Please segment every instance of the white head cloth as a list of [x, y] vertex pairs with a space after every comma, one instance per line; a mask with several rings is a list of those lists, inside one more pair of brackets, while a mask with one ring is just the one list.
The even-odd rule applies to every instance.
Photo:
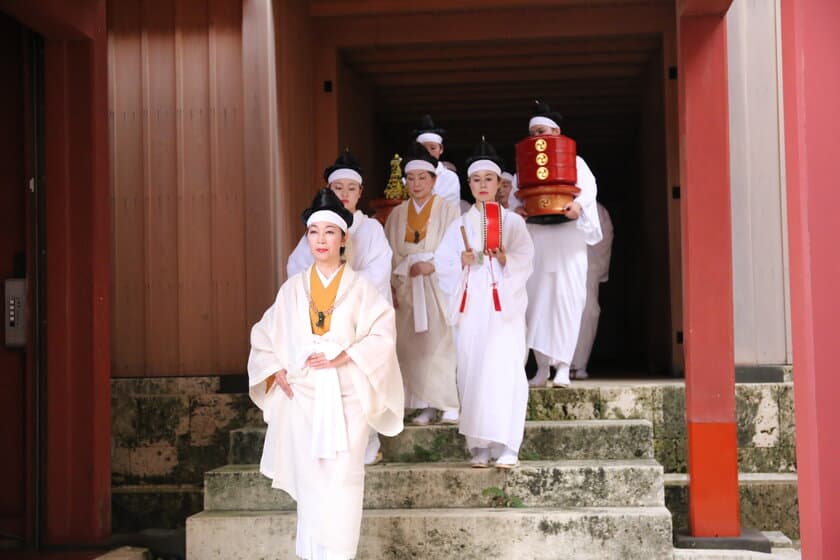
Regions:
[[560, 128], [559, 124], [552, 119], [545, 117], [540, 116], [536, 116], [531, 118], [528, 125], [529, 129], [535, 126], [544, 125], [553, 128]]
[[470, 165], [467, 171], [467, 175], [468, 177], [479, 171], [491, 171], [501, 176], [502, 172], [499, 166], [494, 162], [490, 160], [485, 159], [481, 159], [474, 162]]
[[335, 225], [342, 229], [342, 231], [346, 233], [348, 229], [348, 226], [345, 220], [335, 212], [328, 210], [318, 210], [310, 215], [306, 224], [308, 228], [312, 223], [323, 222], [327, 222]]
[[434, 142], [443, 145], [443, 137], [435, 133], [429, 132], [424, 133], [420, 134], [415, 138], [418, 143]]
[[352, 169], [345, 168], [341, 168], [334, 171], [329, 175], [327, 179], [327, 183], [329, 184], [336, 180], [345, 179], [355, 181], [361, 185], [363, 181], [362, 177], [359, 173]]
[[513, 176], [511, 173], [507, 172], [503, 172], [501, 175], [502, 180], [505, 180], [513, 182]]
[[418, 160], [412, 160], [407, 163], [404, 169], [405, 173], [407, 173], [410, 171], [420, 170], [424, 170], [432, 173], [436, 173], [436, 167], [429, 162], [425, 160], [416, 159]]

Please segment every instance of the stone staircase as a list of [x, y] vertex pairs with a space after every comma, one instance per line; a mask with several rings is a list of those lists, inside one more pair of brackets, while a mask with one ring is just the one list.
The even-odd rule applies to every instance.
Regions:
[[[469, 468], [462, 438], [454, 426], [409, 426], [396, 438], [383, 438], [384, 463], [367, 469], [364, 513], [358, 559], [475, 559], [498, 558], [653, 559], [672, 557], [671, 513], [664, 506], [664, 469], [653, 458], [653, 425], [647, 420], [528, 421], [520, 457], [522, 465], [514, 471]], [[187, 520], [188, 557], [196, 559], [294, 559], [295, 514], [293, 501], [282, 492], [271, 490], [269, 481], [256, 470], [265, 430], [248, 428], [231, 432], [231, 465], [206, 473], [204, 511]]]
[[[462, 438], [451, 425], [409, 426], [397, 438], [382, 438], [385, 463], [367, 469], [365, 509], [358, 559], [491, 559], [592, 558], [728, 560], [762, 558], [798, 558], [800, 553], [788, 544], [774, 544], [774, 555], [736, 551], [673, 551], [672, 527], [685, 526], [686, 502], [684, 394], [680, 381], [577, 381], [572, 388], [531, 390], [525, 436], [520, 455], [521, 467], [509, 472], [469, 468]], [[192, 560], [253, 558], [258, 559], [294, 558], [295, 504], [257, 472], [265, 429], [252, 427], [230, 431], [228, 465], [205, 473], [203, 512], [190, 518], [187, 524], [188, 557]], [[742, 515], [746, 526], [783, 531], [798, 536], [792, 400], [790, 383], [737, 385]]]

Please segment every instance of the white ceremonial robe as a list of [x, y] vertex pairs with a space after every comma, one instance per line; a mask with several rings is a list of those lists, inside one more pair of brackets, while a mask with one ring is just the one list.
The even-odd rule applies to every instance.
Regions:
[[[382, 226], [378, 220], [369, 217], [357, 209], [353, 216], [353, 223], [349, 230], [349, 241], [347, 245], [346, 255], [348, 264], [357, 272], [364, 276], [379, 289], [388, 302], [391, 302], [391, 293], [390, 282], [392, 251], [385, 237]], [[314, 259], [305, 234], [287, 260], [287, 279], [313, 265]]]
[[604, 206], [598, 203], [597, 208], [603, 236], [601, 241], [588, 247], [587, 290], [586, 301], [582, 315], [581, 328], [572, 363], [572, 369], [586, 369], [588, 364], [597, 331], [599, 317], [601, 309], [599, 303], [599, 288], [600, 284], [608, 281], [613, 237], [613, 226], [608, 212]]
[[[450, 226], [435, 255], [441, 287], [449, 301], [449, 320], [454, 325], [458, 358], [458, 387], [461, 400], [460, 433], [466, 436], [468, 449], [489, 447], [496, 457], [504, 446], [517, 453], [522, 442], [528, 397], [528, 387], [524, 366], [526, 353], [525, 314], [528, 303], [526, 284], [533, 268], [534, 248], [523, 218], [513, 212], [502, 209], [502, 246], [507, 258], [505, 267], [484, 255], [483, 262], [461, 269], [461, 253], [465, 250], [460, 227], [464, 226], [472, 249], [478, 254], [483, 250], [479, 209], [474, 206]], [[492, 293], [491, 265], [497, 285], [502, 311], [495, 311]], [[468, 294], [464, 312], [460, 308], [465, 287]]]
[[[310, 276], [309, 269], [290, 278], [281, 287], [274, 303], [252, 330], [248, 367], [250, 396], [261, 410], [268, 425], [260, 467], [260, 472], [272, 480], [272, 487], [284, 490], [298, 503], [297, 555], [308, 560], [347, 560], [355, 556], [359, 539], [364, 485], [363, 458], [370, 427], [385, 435], [394, 436], [403, 429], [403, 388], [395, 350], [395, 328], [393, 308], [367, 279], [346, 266], [339, 286], [329, 331], [321, 337], [312, 333], [306, 292]], [[308, 354], [319, 349], [329, 356], [345, 351], [352, 361], [335, 369], [310, 370], [304, 363]], [[295, 395], [289, 399], [275, 382], [266, 393], [266, 380], [283, 368]]]
[[[533, 240], [536, 255], [534, 272], [528, 283], [527, 339], [528, 347], [548, 358], [552, 365], [571, 363], [577, 342], [586, 295], [587, 246], [597, 244], [602, 237], [596, 202], [597, 188], [594, 176], [582, 158], [577, 156], [577, 184], [582, 191], [575, 200], [582, 208], [580, 217], [573, 221], [550, 225], [528, 224], [528, 229]], [[568, 383], [568, 379], [556, 379], [562, 383]]]
[[411, 199], [403, 202], [390, 213], [385, 226], [386, 236], [393, 249], [392, 280], [396, 296], [397, 351], [406, 389], [406, 407], [411, 409], [431, 407], [441, 410], [458, 410], [459, 405], [455, 374], [456, 360], [452, 330], [446, 320], [447, 302], [439, 287], [437, 272], [427, 276], [413, 278], [409, 277], [409, 269], [415, 262], [430, 261], [437, 266], [433, 255], [449, 225], [459, 217], [459, 211], [445, 200], [436, 196], [426, 204], [433, 204], [424, 239], [417, 244], [405, 242], [405, 235], [409, 205], [414, 204]]
[[457, 174], [449, 169], [440, 162], [439, 162], [436, 169], [436, 181], [433, 191], [437, 196], [442, 198], [451, 204], [456, 208], [460, 207], [461, 191], [460, 181]]

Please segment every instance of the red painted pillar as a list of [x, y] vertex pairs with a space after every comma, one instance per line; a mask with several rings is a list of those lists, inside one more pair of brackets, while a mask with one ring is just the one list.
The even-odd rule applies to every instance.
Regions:
[[111, 525], [110, 451], [111, 447], [110, 384], [110, 195], [108, 178], [107, 67], [105, 0], [92, 0], [87, 3], [99, 15], [88, 39], [46, 39], [45, 44], [45, 137], [47, 272], [47, 329], [46, 416], [44, 538], [47, 545], [98, 543], [110, 535]]
[[719, 15], [682, 15], [679, 19], [679, 93], [682, 205], [682, 242], [686, 384], [686, 413], [688, 429], [689, 509], [691, 535], [697, 537], [732, 537], [740, 535], [740, 527], [734, 373], [732, 247], [730, 218], [729, 131], [725, 19]]
[[791, 320], [793, 331], [794, 386], [800, 521], [803, 558], [814, 560], [837, 558], [840, 546], [840, 408], [837, 401], [840, 394], [840, 346], [837, 341], [840, 295], [837, 284], [840, 274], [840, 221], [836, 215], [840, 204], [840, 190], [837, 183], [837, 160], [840, 149], [837, 130], [840, 114], [837, 95], [840, 90], [840, 68], [837, 57], [840, 50], [840, 37], [836, 30], [840, 17], [840, 4], [835, 0], [782, 0], [782, 30], [785, 137], [790, 273]]

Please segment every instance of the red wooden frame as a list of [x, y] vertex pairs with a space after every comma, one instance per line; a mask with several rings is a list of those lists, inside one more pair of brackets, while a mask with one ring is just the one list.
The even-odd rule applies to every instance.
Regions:
[[46, 387], [45, 391], [46, 425], [43, 476], [45, 495], [43, 518], [43, 545], [96, 543], [108, 537], [111, 528], [110, 451], [111, 420], [110, 407], [110, 224], [108, 172], [106, 0], [87, 0], [69, 3], [52, 0], [30, 3], [0, 0], [0, 8], [45, 37], [45, 139], [47, 279]]
[[837, 528], [840, 517], [840, 439], [837, 429], [840, 419], [837, 397], [840, 393], [840, 379], [836, 371], [840, 356], [840, 346], [836, 343], [837, 319], [840, 314], [840, 293], [835, 286], [840, 273], [837, 242], [840, 237], [840, 226], [835, 214], [840, 202], [840, 192], [836, 184], [837, 135], [836, 128], [840, 113], [836, 98], [840, 77], [837, 61], [840, 39], [834, 28], [840, 17], [840, 4], [834, 0], [781, 0], [782, 43], [790, 276], [791, 318], [793, 337], [796, 436], [800, 524], [802, 557], [815, 560], [835, 558], [840, 547], [840, 532]]

